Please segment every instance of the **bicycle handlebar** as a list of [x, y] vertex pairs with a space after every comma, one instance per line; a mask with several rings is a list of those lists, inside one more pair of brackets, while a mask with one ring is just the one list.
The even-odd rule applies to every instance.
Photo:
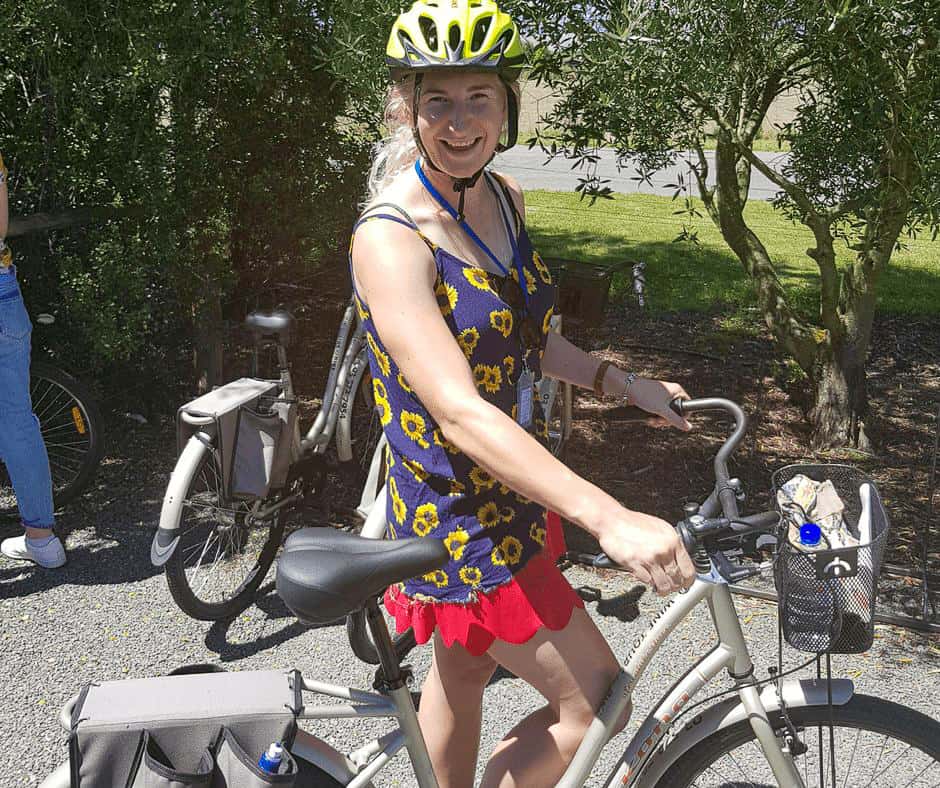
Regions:
[[[740, 406], [730, 400], [714, 397], [684, 400], [676, 398], [669, 405], [681, 417], [699, 411], [722, 410], [734, 418], [735, 425], [731, 435], [725, 441], [714, 457], [715, 488], [695, 514], [679, 523], [676, 528], [686, 550], [692, 555], [701, 549], [706, 540], [710, 542], [730, 534], [740, 536], [755, 532], [771, 530], [779, 521], [779, 514], [771, 511], [745, 516], [739, 514], [736, 484], [732, 485], [727, 463], [746, 433], [748, 419]], [[723, 576], [732, 583], [753, 573], [752, 569], [734, 566], [721, 551], [716, 548], [709, 551], [710, 556]], [[603, 552], [596, 555], [568, 553], [569, 560], [599, 568], [621, 568]], [[649, 419], [652, 414], [638, 408], [631, 406], [614, 410], [617, 416], [632, 420]]]

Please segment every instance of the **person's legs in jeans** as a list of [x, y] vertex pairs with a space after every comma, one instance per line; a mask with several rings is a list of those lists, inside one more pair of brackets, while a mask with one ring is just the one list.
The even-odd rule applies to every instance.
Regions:
[[31, 327], [14, 274], [10, 273], [0, 278], [0, 458], [5, 464], [16, 495], [22, 521], [31, 540], [38, 540], [51, 538], [54, 523], [51, 479], [46, 448], [41, 436], [38, 420], [32, 411], [29, 392], [30, 333]]

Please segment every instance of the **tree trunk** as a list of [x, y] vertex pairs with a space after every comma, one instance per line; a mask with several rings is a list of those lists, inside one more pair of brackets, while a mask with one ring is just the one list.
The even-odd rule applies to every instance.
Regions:
[[202, 304], [194, 307], [193, 312], [195, 330], [194, 355], [194, 372], [198, 393], [202, 394], [221, 384], [223, 380], [223, 360], [224, 338], [221, 298], [218, 293], [210, 293]]
[[866, 343], [846, 341], [834, 343], [830, 341], [819, 345], [812, 381], [815, 396], [810, 418], [813, 428], [813, 445], [818, 448], [826, 448], [852, 446], [864, 451], [870, 450], [871, 444], [865, 429], [865, 420], [868, 410], [865, 364], [868, 348]]

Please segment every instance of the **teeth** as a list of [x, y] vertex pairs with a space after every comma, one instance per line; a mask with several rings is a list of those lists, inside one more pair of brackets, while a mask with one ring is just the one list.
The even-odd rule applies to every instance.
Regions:
[[446, 142], [450, 147], [459, 148], [468, 148], [474, 146], [477, 140], [473, 140], [473, 141], [461, 143], [453, 142]]

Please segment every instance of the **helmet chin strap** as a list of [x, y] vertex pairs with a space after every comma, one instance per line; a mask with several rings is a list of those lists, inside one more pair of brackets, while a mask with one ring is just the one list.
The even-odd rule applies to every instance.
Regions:
[[495, 151], [483, 166], [470, 177], [454, 177], [437, 166], [429, 154], [420, 136], [418, 125], [418, 109], [422, 88], [423, 74], [419, 73], [415, 75], [415, 85], [412, 109], [413, 124], [412, 129], [416, 145], [424, 161], [434, 170], [451, 178], [453, 183], [453, 191], [459, 195], [457, 211], [458, 217], [458, 223], [464, 219], [464, 209], [466, 192], [467, 188], [473, 188], [495, 155]]

